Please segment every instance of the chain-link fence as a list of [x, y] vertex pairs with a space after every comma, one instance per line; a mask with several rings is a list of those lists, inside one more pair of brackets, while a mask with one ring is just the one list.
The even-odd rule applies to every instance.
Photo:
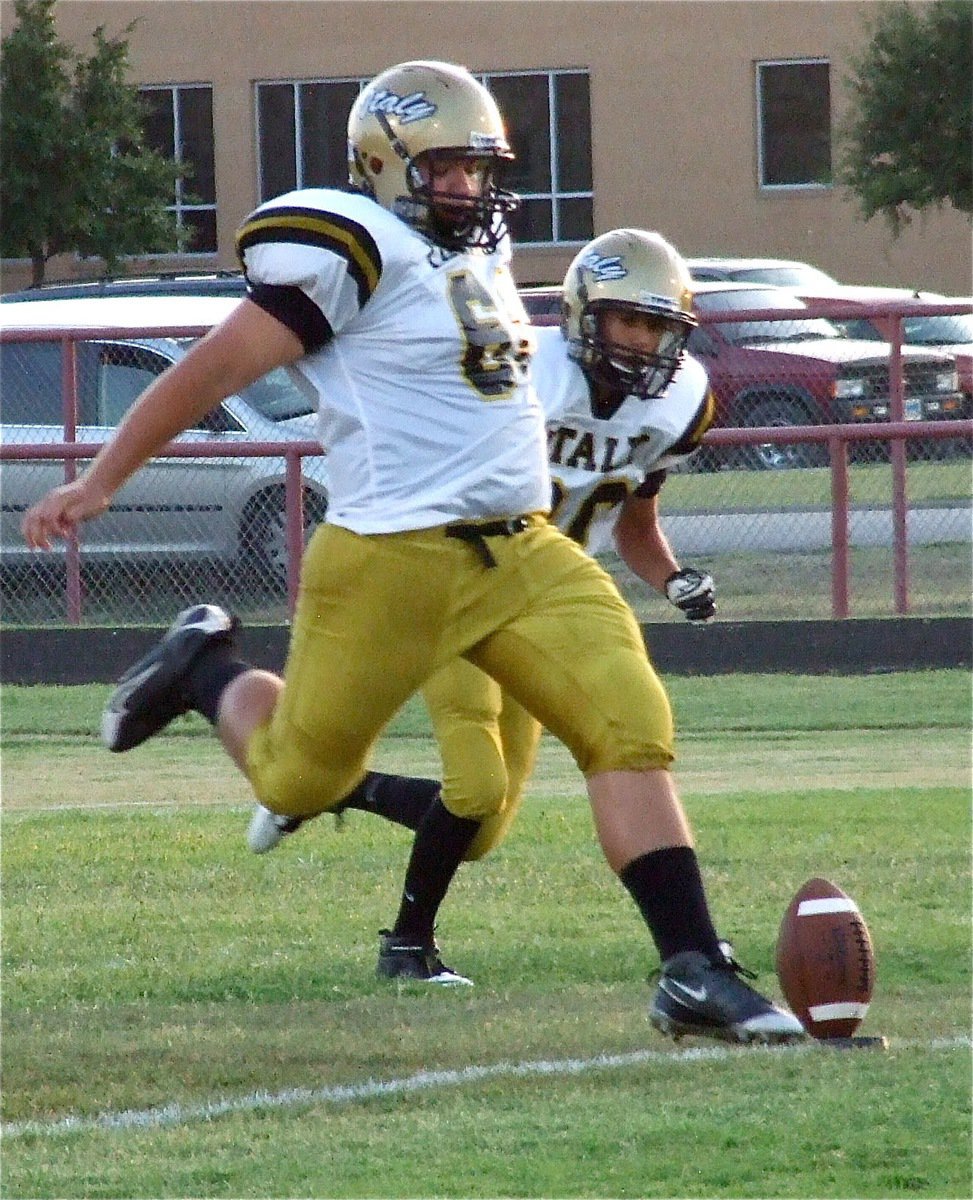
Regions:
[[[717, 581], [721, 616], [735, 620], [883, 616], [895, 613], [928, 616], [970, 614], [973, 571], [969, 437], [955, 438], [950, 423], [928, 424], [922, 434], [910, 423], [891, 423], [880, 432], [896, 432], [896, 438], [881, 437], [879, 428], [864, 430], [849, 426], [713, 431], [705, 442], [725, 456], [763, 444], [804, 451], [813, 447], [830, 465], [792, 470], [758, 471], [726, 466], [715, 472], [689, 469], [670, 476], [661, 492], [662, 524], [681, 561], [709, 569]], [[610, 568], [642, 620], [674, 620], [679, 616], [647, 598], [645, 586], [612, 557]]]
[[[729, 619], [873, 616], [908, 611], [922, 616], [970, 612], [971, 548], [970, 401], [961, 384], [955, 356], [936, 350], [813, 336], [804, 322], [735, 312], [731, 321], [702, 313], [693, 349], [708, 368], [718, 407], [718, 425], [689, 467], [670, 476], [660, 497], [664, 526], [681, 561], [708, 568], [717, 580], [721, 615]], [[327, 460], [313, 451], [314, 401], [287, 371], [277, 371], [221, 405], [121, 489], [106, 514], [84, 526], [79, 544], [47, 553], [27, 551], [18, 529], [24, 510], [51, 486], [72, 476], [108, 436], [137, 395], [190, 345], [200, 329], [75, 329], [2, 333], [0, 368], [2, 395], [2, 622], [7, 626], [56, 624], [135, 625], [162, 623], [191, 601], [214, 601], [252, 621], [284, 621], [294, 598], [302, 539], [327, 512]], [[610, 554], [604, 559], [643, 621], [680, 619]], [[607, 438], [566, 428], [559, 432], [561, 452], [609, 465], [626, 450]]]

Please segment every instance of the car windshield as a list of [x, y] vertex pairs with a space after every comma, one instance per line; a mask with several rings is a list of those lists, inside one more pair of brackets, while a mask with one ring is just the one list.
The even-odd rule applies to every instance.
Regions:
[[730, 269], [726, 275], [734, 281], [759, 283], [803, 289], [811, 289], [824, 286], [833, 286], [838, 282], [824, 272], [811, 266], [801, 264]]
[[913, 345], [944, 345], [973, 343], [973, 314], [960, 314], [952, 315], [945, 314], [941, 315], [908, 317], [904, 319], [905, 341]]
[[[821, 318], [800, 318], [777, 321], [719, 321], [718, 326], [721, 335], [735, 345], [841, 338], [843, 334], [831, 321]], [[736, 311], [777, 309], [788, 310], [805, 307], [801, 301], [788, 293], [772, 289], [748, 289], [696, 293], [695, 306], [700, 313], [727, 313]]]
[[[240, 391], [239, 395], [254, 409], [267, 419], [276, 423], [314, 414], [317, 410], [317, 402], [309, 386], [305, 387], [300, 376], [288, 368], [278, 367]], [[180, 338], [174, 339], [185, 352], [198, 339]]]

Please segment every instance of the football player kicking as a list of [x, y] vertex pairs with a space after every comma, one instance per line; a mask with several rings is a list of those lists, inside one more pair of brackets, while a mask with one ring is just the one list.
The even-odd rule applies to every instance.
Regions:
[[687, 821], [671, 777], [673, 730], [668, 698], [647, 657], [638, 624], [605, 571], [546, 518], [551, 492], [543, 416], [528, 375], [534, 337], [511, 277], [505, 218], [517, 201], [496, 182], [510, 148], [495, 100], [464, 68], [420, 61], [390, 68], [361, 91], [348, 119], [351, 190], [303, 189], [263, 204], [243, 224], [237, 240], [249, 287], [248, 298], [145, 391], [81, 477], [48, 493], [24, 515], [27, 545], [42, 549], [107, 509], [114, 494], [139, 467], [219, 401], [278, 366], [293, 366], [319, 395], [320, 437], [329, 452], [330, 509], [305, 552], [284, 677], [253, 668], [236, 656], [232, 618], [215, 605], [197, 605], [182, 613], [159, 643], [121, 677], [103, 713], [102, 736], [111, 751], [129, 751], [191, 708], [207, 717], [262, 805], [278, 816], [307, 818], [336, 808], [364, 780], [371, 752], [385, 724], [430, 677], [460, 657], [484, 671], [568, 746], [586, 779], [595, 825], [607, 862], [629, 888], [664, 961], [652, 1012], [657, 1023], [741, 1041], [782, 1041], [804, 1036], [798, 1022], [748, 986], [719, 950]]
[[[564, 279], [561, 329], [540, 328], [532, 375], [546, 415], [554, 500], [551, 520], [592, 554], [614, 543], [629, 567], [694, 621], [706, 622], [716, 614], [712, 577], [689, 567], [681, 570], [659, 522], [659, 495], [668, 469], [690, 458], [714, 418], [713, 400], [703, 367], [682, 349], [693, 324], [689, 272], [675, 248], [655, 233], [626, 228], [597, 237], [576, 256]], [[469, 979], [444, 965], [433, 933], [438, 912], [461, 861], [479, 860], [503, 841], [515, 817], [535, 761], [542, 725], [487, 675], [461, 658], [430, 678], [422, 689], [441, 750], [445, 782], [375, 773], [338, 807], [367, 810], [416, 831], [396, 924], [380, 934], [378, 975], [446, 985], [471, 984]], [[248, 829], [248, 844], [255, 853], [266, 853], [302, 824], [301, 818], [280, 818], [258, 804]], [[661, 996], [650, 1014], [659, 1027], [670, 1028], [665, 1003]]]

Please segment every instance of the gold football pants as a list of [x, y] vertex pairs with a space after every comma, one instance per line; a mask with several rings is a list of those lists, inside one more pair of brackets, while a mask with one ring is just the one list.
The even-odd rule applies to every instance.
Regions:
[[374, 745], [388, 721], [433, 673], [460, 656], [482, 669], [568, 747], [583, 774], [666, 767], [672, 760], [673, 727], [667, 696], [647, 657], [639, 627], [608, 575], [579, 547], [540, 516], [532, 516], [524, 532], [488, 538], [495, 566], [486, 566], [477, 546], [447, 535], [446, 527], [365, 537], [326, 523], [316, 530], [306, 552], [281, 696], [270, 721], [254, 731], [247, 748], [247, 771], [258, 800], [277, 813], [310, 817], [332, 808], [364, 777]]
[[443, 767], [443, 803], [454, 815], [481, 820], [481, 825], [465, 856], [468, 861], [483, 857], [503, 840], [519, 809], [524, 789], [534, 767], [542, 727], [538, 721], [484, 672], [461, 657], [442, 668], [427, 680], [422, 690], [440, 750]]

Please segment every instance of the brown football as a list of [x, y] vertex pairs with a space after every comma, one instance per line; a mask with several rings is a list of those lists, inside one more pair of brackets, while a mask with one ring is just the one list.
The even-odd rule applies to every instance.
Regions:
[[873, 991], [875, 975], [875, 961], [871, 937], [857, 904], [839, 887], [826, 879], [814, 878], [805, 883], [791, 901], [782, 919], [776, 950], [776, 969], [782, 991], [792, 1010], [812, 1037], [819, 1039], [851, 1037], [866, 1014]]

